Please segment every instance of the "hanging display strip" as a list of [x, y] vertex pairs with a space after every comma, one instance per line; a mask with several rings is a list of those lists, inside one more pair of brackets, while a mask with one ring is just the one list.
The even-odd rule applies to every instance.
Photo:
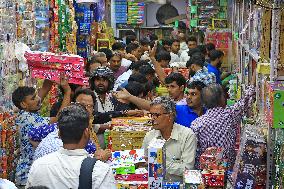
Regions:
[[196, 0], [191, 0], [191, 4], [190, 11], [191, 15], [190, 24], [191, 27], [210, 28], [217, 29], [228, 28], [227, 12], [227, 8], [228, 4], [227, 0], [200, 0], [202, 1]]
[[266, 145], [266, 141], [264, 136], [261, 131], [261, 129], [263, 126], [261, 122], [260, 122], [255, 125], [245, 125], [243, 130], [242, 139], [239, 152], [238, 153], [234, 168], [233, 175], [232, 174], [234, 184], [234, 188], [238, 189], [249, 188], [265, 188], [266, 180], [266, 151], [267, 153]]
[[264, 10], [262, 20], [261, 26], [262, 24], [262, 32], [260, 52], [260, 57], [263, 59], [268, 61], [270, 58], [270, 52], [271, 34], [271, 12], [272, 14], [271, 10]]
[[127, 23], [133, 25], [139, 25], [143, 24], [144, 20], [144, 12], [145, 4], [144, 2], [128, 1], [128, 14]]
[[123, 24], [127, 23], [127, 0], [115, 0], [115, 15], [116, 23], [119, 24]]
[[279, 48], [279, 52], [281, 52], [280, 55], [279, 68], [281, 65], [281, 69], [283, 70], [284, 73], [284, 52], [283, 54], [284, 50], [284, 11], [281, 11], [280, 26], [280, 39]]

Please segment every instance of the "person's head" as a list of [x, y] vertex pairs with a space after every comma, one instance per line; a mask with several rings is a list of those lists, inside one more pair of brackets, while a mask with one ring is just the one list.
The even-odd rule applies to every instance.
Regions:
[[144, 60], [139, 60], [135, 62], [134, 62], [130, 65], [129, 69], [131, 69], [133, 74], [135, 73], [139, 73], [139, 68], [144, 65], [149, 65], [148, 61]]
[[115, 72], [116, 71], [121, 67], [121, 63], [122, 57], [120, 53], [118, 52], [114, 52], [112, 57], [111, 58], [109, 62], [109, 66], [111, 70]]
[[96, 96], [95, 98], [94, 92], [89, 89], [85, 88], [87, 89], [79, 89], [79, 90], [75, 92], [73, 100], [74, 102], [82, 104], [87, 110], [90, 116], [93, 114], [94, 105], [96, 101]]
[[206, 46], [204, 45], [198, 45], [198, 47], [197, 47], [204, 56], [208, 55], [207, 54]]
[[90, 57], [92, 58], [88, 60], [86, 65], [85, 68], [85, 70], [88, 77], [90, 74], [91, 73], [97, 68], [101, 66], [101, 63], [95, 59], [94, 55], [93, 57]]
[[131, 95], [141, 98], [144, 96], [144, 87], [140, 82], [134, 81], [130, 81], [132, 82], [128, 82], [127, 86], [125, 88]]
[[182, 74], [173, 72], [174, 73], [169, 74], [165, 79], [165, 83], [169, 93], [169, 95], [174, 101], [181, 100], [180, 98], [184, 97], [183, 96], [186, 84], [186, 80]]
[[171, 52], [172, 40], [168, 39], [163, 39], [162, 41], [162, 45], [163, 47], [166, 51]]
[[190, 36], [189, 38], [188, 36], [187, 43], [189, 49], [197, 48], [197, 38], [194, 36]]
[[126, 53], [129, 53], [133, 55], [139, 60], [140, 60], [142, 54], [140, 48], [141, 47], [137, 44], [135, 43], [131, 43], [127, 45], [126, 49]]
[[36, 91], [35, 88], [31, 87], [23, 86], [25, 87], [18, 87], [12, 94], [12, 100], [15, 106], [21, 110], [24, 110], [28, 112], [37, 112], [41, 107], [41, 100]]
[[108, 60], [106, 54], [103, 52], [98, 52], [94, 54], [94, 56], [95, 60], [99, 62], [102, 66], [107, 66]]
[[186, 35], [183, 33], [179, 33], [178, 36], [178, 40], [181, 42], [185, 42], [186, 40]]
[[173, 126], [174, 121], [176, 113], [175, 107], [175, 103], [168, 97], [160, 96], [162, 97], [158, 97], [153, 100], [150, 105], [150, 114], [152, 118], [153, 124], [153, 128], [157, 130], [162, 130], [160, 131], [166, 130]]
[[180, 48], [180, 41], [177, 39], [173, 39], [172, 42], [171, 48], [171, 52], [172, 52], [176, 54], [179, 52]]
[[157, 63], [158, 62], [159, 62], [162, 68], [167, 68], [169, 67], [169, 63], [171, 59], [171, 56], [169, 52], [164, 50], [162, 50], [158, 52], [156, 56]]
[[70, 106], [64, 108], [59, 112], [58, 117], [58, 123], [57, 123], [59, 130], [59, 135], [63, 143], [63, 145], [74, 144], [78, 146], [78, 149], [83, 148], [85, 147], [89, 140], [90, 136], [89, 129], [88, 130], [90, 116], [86, 108], [82, 105], [78, 103], [75, 103], [75, 104], [68, 105]]
[[205, 60], [205, 59], [204, 55], [196, 53], [192, 55], [188, 61], [186, 65], [189, 70], [189, 72], [190, 76], [194, 76], [197, 71], [203, 68]]
[[201, 96], [201, 100], [204, 106], [208, 109], [210, 109], [218, 107], [225, 107], [226, 105], [225, 97], [223, 89], [221, 85], [219, 84], [211, 84], [202, 89]]
[[114, 76], [112, 71], [107, 67], [98, 67], [91, 75], [89, 80], [90, 88], [99, 94], [105, 94], [113, 88], [114, 82]]
[[137, 42], [138, 44], [137, 39], [135, 35], [129, 35], [127, 36], [126, 37], [126, 45], [128, 45], [132, 43], [136, 43]]
[[202, 53], [199, 48], [191, 48], [193, 49], [189, 49], [188, 54], [190, 57], [194, 55], [195, 54], [202, 54]]
[[139, 68], [139, 72], [146, 77], [148, 81], [152, 81], [154, 79], [155, 75], [155, 70], [149, 65], [144, 65]]
[[144, 52], [149, 50], [150, 41], [146, 38], [144, 38], [140, 40], [141, 52], [144, 53]]
[[112, 46], [112, 50], [115, 51], [120, 52], [123, 56], [125, 53], [125, 49], [126, 45], [121, 42], [115, 42]]
[[224, 54], [222, 51], [218, 50], [212, 50], [209, 52], [210, 64], [218, 68], [220, 68], [222, 64], [222, 61]]
[[[111, 58], [113, 53], [112, 52], [110, 49], [106, 48], [102, 48], [98, 50], [98, 52], [102, 52], [106, 55], [107, 61], [108, 63], [110, 59]], [[104, 66], [103, 64], [102, 66]]]
[[208, 43], [205, 45], [207, 52], [207, 54], [209, 54], [211, 50], [215, 50], [215, 45], [212, 43]]
[[198, 108], [202, 106], [201, 99], [201, 92], [204, 87], [206, 87], [206, 86], [203, 82], [199, 81], [194, 81], [189, 83], [187, 88], [188, 88], [187, 92], [185, 93], [186, 97], [187, 104], [190, 108], [194, 109]]
[[28, 189], [50, 189], [48, 187], [44, 186], [32, 186], [30, 187], [26, 188]]
[[146, 76], [138, 72], [137, 73], [133, 73], [132, 76], [131, 74], [128, 80], [128, 82], [134, 82], [132, 81], [138, 82], [142, 84], [146, 84], [148, 81], [146, 77], [144, 77]]

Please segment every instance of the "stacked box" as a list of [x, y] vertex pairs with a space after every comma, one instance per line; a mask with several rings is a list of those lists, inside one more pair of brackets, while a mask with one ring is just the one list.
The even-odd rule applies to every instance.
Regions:
[[142, 148], [143, 139], [146, 134], [151, 128], [151, 119], [148, 117], [129, 117], [125, 118], [116, 118], [112, 119], [112, 129], [109, 133], [109, 137], [108, 146], [111, 150], [115, 151], [122, 150], [126, 150], [137, 149]]
[[268, 93], [266, 106], [265, 109], [266, 116], [268, 121], [272, 126], [274, 128], [284, 128], [284, 82], [276, 81], [278, 82], [267, 83], [267, 89]]
[[215, 187], [220, 186], [224, 186], [225, 184], [225, 174], [224, 170], [203, 170], [202, 173], [203, 181], [206, 186]]
[[165, 178], [166, 172], [166, 154], [164, 144], [165, 146], [165, 140], [154, 138], [150, 143], [148, 147], [148, 181], [149, 181], [148, 185], [149, 189], [158, 189], [158, 188], [162, 189], [163, 186], [163, 182]]
[[202, 178], [201, 171], [197, 170], [185, 170], [183, 175], [184, 183], [184, 188], [187, 189], [203, 189], [204, 187]]
[[211, 170], [223, 170], [227, 169], [228, 165], [228, 161], [227, 159], [223, 159], [223, 150], [222, 148], [214, 147], [209, 147], [211, 148], [207, 148], [203, 154], [201, 155], [200, 160], [200, 169]]
[[178, 182], [165, 182], [163, 185], [163, 189], [180, 189], [180, 184], [182, 183]]
[[48, 52], [40, 52], [26, 52], [25, 57], [29, 66], [32, 71], [32, 77], [34, 78], [47, 79], [55, 81], [60, 81], [60, 75], [62, 74], [66, 75], [69, 79], [69, 83], [72, 83], [82, 85], [88, 85], [88, 79], [84, 75], [84, 59], [77, 55], [61, 55]]

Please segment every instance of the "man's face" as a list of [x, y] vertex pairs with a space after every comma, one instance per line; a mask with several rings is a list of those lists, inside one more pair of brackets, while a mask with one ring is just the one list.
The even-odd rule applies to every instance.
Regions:
[[188, 89], [188, 92], [184, 94], [186, 94], [186, 98], [187, 104], [190, 108], [196, 108], [201, 107], [201, 94], [199, 90], [195, 88], [196, 89]]
[[169, 122], [172, 122], [173, 116], [171, 114], [167, 113], [166, 112], [162, 105], [154, 105], [150, 107], [150, 113], [152, 118], [153, 124], [153, 128], [157, 130], [162, 130], [166, 128], [169, 124]]
[[171, 61], [167, 60], [161, 60], [160, 63], [161, 67], [164, 68], [168, 68], [169, 66], [169, 62]]
[[34, 95], [30, 95], [26, 96], [21, 104], [21, 107], [25, 110], [29, 112], [35, 112], [39, 110], [40, 110], [41, 106], [41, 100], [37, 93], [32, 94]]
[[94, 103], [93, 99], [91, 95], [81, 94], [76, 98], [76, 102], [77, 102], [81, 104], [86, 107], [87, 110], [90, 116], [93, 114]]
[[101, 66], [102, 65], [98, 62], [96, 62], [91, 64], [90, 65], [90, 73], [94, 73], [92, 72], [97, 68]]
[[144, 53], [144, 52], [149, 50], [149, 46], [147, 45], [141, 45], [141, 52]]
[[131, 51], [131, 54], [135, 56], [139, 61], [142, 55], [142, 52], [139, 46], [137, 49]]
[[171, 52], [171, 46], [167, 45], [163, 45], [163, 47], [164, 47], [166, 51]]
[[190, 49], [197, 48], [197, 43], [194, 41], [188, 41], [188, 48]]
[[103, 66], [107, 66], [107, 58], [105, 57], [98, 57], [97, 59], [101, 64]]
[[118, 56], [113, 56], [110, 60], [110, 68], [111, 70], [116, 71], [121, 67], [121, 58]]
[[166, 84], [167, 90], [168, 88], [169, 95], [172, 99], [176, 101], [176, 99], [177, 101], [179, 97], [183, 95], [184, 91], [184, 86], [181, 86], [177, 85], [176, 81], [173, 82], [169, 84]]
[[179, 52], [180, 48], [180, 43], [178, 42], [173, 42], [172, 47], [171, 45], [171, 50], [172, 52], [177, 54]]
[[100, 77], [96, 77], [94, 80], [95, 87], [95, 91], [99, 94], [105, 94], [108, 90], [109, 82], [106, 78]]

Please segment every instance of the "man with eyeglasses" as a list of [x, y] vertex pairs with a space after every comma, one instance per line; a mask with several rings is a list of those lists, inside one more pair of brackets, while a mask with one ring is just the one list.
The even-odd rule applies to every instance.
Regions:
[[195, 157], [197, 145], [196, 137], [192, 130], [189, 128], [184, 127], [176, 123], [174, 123], [176, 111], [175, 110], [175, 104], [170, 98], [166, 97], [157, 97], [151, 102], [150, 107], [150, 114], [152, 118], [153, 126], [153, 130], [149, 131], [146, 135], [143, 142], [144, 153], [146, 157], [148, 154], [148, 148], [149, 144], [152, 139], [157, 138], [166, 140], [165, 146], [166, 150], [166, 168], [167, 172], [166, 177], [167, 180], [176, 181], [182, 181], [183, 177], [183, 173], [185, 169], [193, 169], [194, 167]]
[[[56, 130], [47, 135], [40, 143], [36, 149], [34, 155], [34, 160], [56, 151], [63, 145], [62, 140], [59, 138], [58, 133], [58, 129], [56, 129]], [[91, 116], [93, 113], [95, 97], [93, 93], [90, 89], [81, 89], [75, 92], [73, 104], [77, 103], [83, 105]], [[91, 137], [92, 140], [90, 140], [85, 148], [88, 153], [91, 154], [95, 154], [96, 158], [102, 160], [107, 160], [111, 155], [111, 151], [109, 150], [101, 150], [98, 142], [97, 139], [93, 139], [96, 137], [94, 132], [93, 130]], [[92, 119], [91, 122], [92, 124]]]

